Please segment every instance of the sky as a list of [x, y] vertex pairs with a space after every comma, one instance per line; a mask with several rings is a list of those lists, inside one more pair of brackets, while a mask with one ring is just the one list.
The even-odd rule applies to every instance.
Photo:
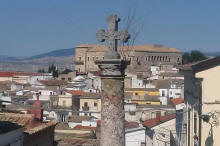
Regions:
[[121, 18], [121, 22], [119, 24], [119, 29], [126, 28], [126, 18], [132, 14], [136, 13], [132, 23], [131, 31], [140, 30], [140, 32], [135, 40], [135, 45], [148, 44], [160, 44], [166, 47], [173, 47], [179, 49], [183, 52], [193, 50], [199, 50], [205, 52], [215, 52], [220, 51], [220, 0], [0, 0], [0, 55], [15, 56], [21, 56], [25, 57], [47, 52], [54, 50], [72, 48], [77, 45], [86, 43], [101, 44], [106, 44], [98, 42], [95, 36], [96, 32], [100, 29], [107, 29], [107, 25], [106, 18], [112, 13], [116, 14]]

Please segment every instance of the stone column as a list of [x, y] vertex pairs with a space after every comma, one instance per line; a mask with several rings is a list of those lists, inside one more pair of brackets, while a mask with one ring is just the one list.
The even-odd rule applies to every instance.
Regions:
[[101, 71], [101, 77], [102, 95], [101, 124], [101, 143], [100, 141], [101, 146], [125, 146], [125, 131], [124, 122], [125, 118], [124, 107], [124, 74], [127, 62], [120, 59], [120, 55], [117, 51], [117, 41], [119, 40], [124, 43], [128, 40], [130, 36], [127, 30], [118, 31], [118, 23], [120, 19], [116, 14], [112, 14], [107, 18], [108, 26], [108, 30], [106, 33], [104, 29], [100, 29], [96, 35], [97, 39], [102, 42], [108, 39], [108, 49], [104, 56], [105, 60], [96, 61]]
[[125, 129], [124, 124], [125, 120], [124, 101], [124, 77], [125, 77], [124, 73], [127, 63], [128, 62], [118, 59], [111, 59], [107, 60], [104, 60], [95, 62], [98, 64], [101, 71], [102, 96], [101, 107], [102, 105], [101, 112], [101, 140], [100, 145], [103, 146], [125, 146]]

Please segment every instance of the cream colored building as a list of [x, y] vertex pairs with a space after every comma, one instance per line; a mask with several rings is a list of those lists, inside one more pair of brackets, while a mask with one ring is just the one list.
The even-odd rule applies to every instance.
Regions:
[[66, 74], [59, 74], [58, 79], [59, 80], [66, 80], [64, 81], [72, 82], [73, 80], [76, 76], [76, 72], [74, 71], [75, 72], [70, 72]]
[[67, 108], [71, 108], [72, 106], [72, 95], [59, 95], [58, 106], [60, 107]]
[[[141, 46], [120, 47], [118, 47], [118, 51], [120, 54], [122, 59], [130, 60], [131, 64], [127, 67], [127, 70], [132, 71], [136, 70], [137, 71], [141, 72], [145, 72], [148, 70], [150, 70], [150, 66], [153, 65], [161, 66], [163, 68], [171, 68], [176, 65], [181, 64], [182, 60], [182, 53], [178, 50], [175, 48], [167, 48], [157, 45], [139, 45]], [[102, 60], [104, 59], [104, 55], [107, 48], [105, 45], [91, 44], [82, 44], [80, 45], [75, 47], [75, 70], [79, 72], [84, 72], [95, 71], [99, 70], [97, 65], [95, 63], [96, 60]]]
[[186, 138], [187, 140], [186, 145], [189, 146], [199, 145], [204, 146], [220, 146], [220, 137], [219, 139], [220, 131], [220, 127], [219, 123], [220, 117], [220, 63], [220, 57], [214, 58], [195, 63], [183, 65], [181, 68], [181, 73], [184, 74], [185, 80], [185, 99], [186, 106], [185, 123], [187, 124], [186, 131], [187, 131]]
[[80, 97], [80, 108], [79, 112], [80, 111], [79, 115], [86, 116], [93, 116], [99, 119], [101, 119], [101, 95], [97, 93], [85, 93], [81, 96]]

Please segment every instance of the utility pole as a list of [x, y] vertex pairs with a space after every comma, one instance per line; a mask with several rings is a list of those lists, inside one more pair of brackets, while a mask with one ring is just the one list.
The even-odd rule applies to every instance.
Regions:
[[125, 128], [124, 124], [125, 120], [124, 101], [124, 84], [125, 70], [128, 63], [126, 60], [121, 60], [120, 55], [117, 50], [117, 41], [126, 42], [130, 37], [127, 30], [118, 31], [118, 23], [120, 20], [117, 15], [112, 14], [107, 18], [108, 26], [108, 31], [106, 32], [102, 29], [98, 31], [96, 35], [97, 39], [102, 42], [108, 39], [108, 49], [104, 56], [104, 60], [95, 61], [99, 67], [101, 71], [101, 78], [102, 92], [101, 107], [102, 105], [101, 112], [101, 137], [100, 146], [125, 146]]

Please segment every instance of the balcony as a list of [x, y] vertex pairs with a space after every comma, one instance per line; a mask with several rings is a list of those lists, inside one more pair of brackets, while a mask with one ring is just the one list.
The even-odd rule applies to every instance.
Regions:
[[83, 111], [89, 111], [89, 107], [88, 106], [84, 106], [82, 107]]
[[74, 63], [75, 61], [75, 65], [84, 65], [84, 61], [75, 60]]

